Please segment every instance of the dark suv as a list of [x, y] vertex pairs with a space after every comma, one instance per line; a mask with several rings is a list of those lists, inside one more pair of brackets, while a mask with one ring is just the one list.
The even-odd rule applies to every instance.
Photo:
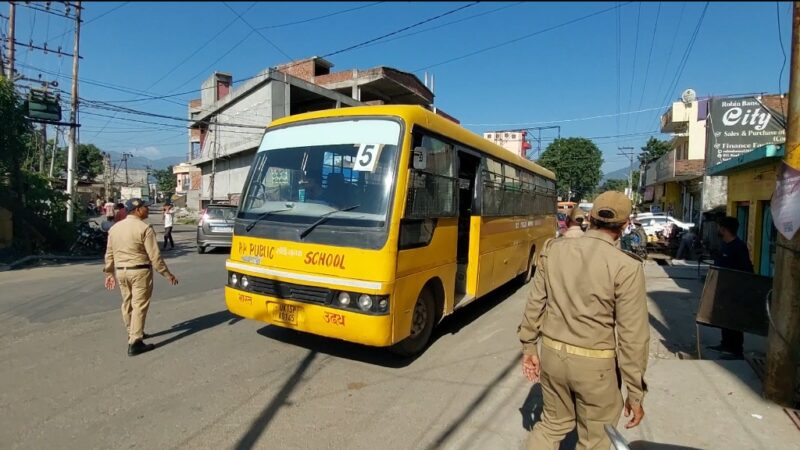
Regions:
[[237, 207], [229, 204], [210, 204], [203, 212], [197, 228], [197, 252], [201, 254], [204, 253], [207, 247], [231, 247], [233, 231]]

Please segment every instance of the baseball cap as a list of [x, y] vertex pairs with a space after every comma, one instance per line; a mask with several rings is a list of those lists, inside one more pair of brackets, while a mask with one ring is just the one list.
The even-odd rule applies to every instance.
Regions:
[[582, 210], [576, 206], [572, 210], [569, 217], [571, 221], [576, 222], [584, 220], [584, 214], [583, 210]]
[[129, 199], [125, 204], [125, 208], [127, 212], [131, 212], [137, 208], [151, 205], [148, 203], [150, 202], [146, 202], [139, 198]]
[[606, 191], [598, 196], [594, 201], [591, 213], [591, 217], [599, 221], [607, 223], [623, 223], [628, 220], [632, 210], [631, 200], [624, 194], [618, 191]]

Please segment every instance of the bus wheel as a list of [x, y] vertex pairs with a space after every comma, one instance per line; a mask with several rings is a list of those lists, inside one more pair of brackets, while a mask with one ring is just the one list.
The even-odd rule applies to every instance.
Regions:
[[531, 249], [528, 266], [523, 278], [522, 277], [523, 284], [528, 284], [533, 277], [535, 270], [535, 263], [534, 259], [535, 253], [535, 249]]
[[391, 347], [391, 351], [402, 356], [412, 356], [421, 352], [427, 344], [432, 334], [436, 314], [433, 296], [427, 287], [422, 290], [416, 303], [414, 309], [411, 326], [411, 333], [407, 338]]

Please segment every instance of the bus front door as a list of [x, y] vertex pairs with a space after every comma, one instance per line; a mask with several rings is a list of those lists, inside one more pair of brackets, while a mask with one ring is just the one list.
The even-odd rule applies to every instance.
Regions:
[[461, 302], [470, 300], [471, 296], [467, 292], [467, 271], [469, 259], [471, 220], [473, 208], [477, 201], [475, 197], [477, 177], [480, 165], [480, 158], [463, 152], [459, 152], [458, 179], [459, 194], [457, 258], [457, 269], [454, 302], [455, 307]]

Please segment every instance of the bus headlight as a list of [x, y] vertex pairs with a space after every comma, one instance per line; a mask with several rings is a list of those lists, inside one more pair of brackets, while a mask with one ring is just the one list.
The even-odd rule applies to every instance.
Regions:
[[353, 292], [344, 292], [340, 291], [335, 294], [330, 304], [331, 306], [352, 311], [357, 311], [362, 313], [382, 315], [388, 314], [389, 310], [389, 297], [385, 295], [376, 295]]
[[372, 297], [366, 294], [363, 294], [359, 296], [358, 301], [358, 305], [361, 310], [365, 311], [369, 311], [372, 309], [373, 303]]
[[235, 286], [234, 287], [238, 286], [239, 279], [236, 273], [231, 273], [229, 279], [231, 286]]
[[377, 311], [383, 313], [388, 312], [388, 300], [387, 298], [383, 298], [379, 300], [377, 308]]
[[241, 287], [246, 289], [249, 285], [249, 281], [247, 277], [248, 276], [242, 275], [240, 280], [241, 286]]

